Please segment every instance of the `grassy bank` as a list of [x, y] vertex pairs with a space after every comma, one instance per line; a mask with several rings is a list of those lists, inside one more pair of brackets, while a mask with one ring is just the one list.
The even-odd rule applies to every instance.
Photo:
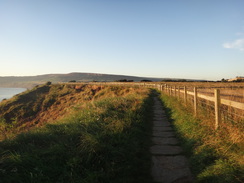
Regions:
[[243, 138], [236, 142], [232, 142], [230, 138], [228, 138], [228, 134], [222, 134], [221, 131], [215, 131], [208, 126], [203, 124], [206, 122], [204, 118], [195, 118], [190, 111], [190, 109], [185, 106], [175, 98], [164, 95], [161, 95], [161, 98], [166, 110], [168, 115], [173, 123], [178, 136], [180, 139], [183, 146], [185, 152], [189, 159], [190, 163], [191, 169], [195, 177], [195, 182], [218, 183], [233, 183], [244, 182], [244, 172], [243, 151], [244, 153]]
[[60, 182], [95, 183], [144, 182], [151, 182], [150, 171], [150, 154], [148, 149], [150, 142], [150, 124], [148, 121], [152, 112], [151, 107], [152, 101], [148, 90], [144, 89], [135, 89], [110, 87], [100, 91], [92, 96], [87, 103], [74, 105], [69, 109], [69, 113], [64, 118], [20, 134], [15, 137], [0, 142], [0, 182], [8, 183], [9, 182]]

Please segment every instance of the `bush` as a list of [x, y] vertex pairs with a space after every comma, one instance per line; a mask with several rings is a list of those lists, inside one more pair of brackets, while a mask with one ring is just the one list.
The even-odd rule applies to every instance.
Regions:
[[52, 84], [49, 80], [48, 83], [47, 81], [45, 85], [51, 85]]

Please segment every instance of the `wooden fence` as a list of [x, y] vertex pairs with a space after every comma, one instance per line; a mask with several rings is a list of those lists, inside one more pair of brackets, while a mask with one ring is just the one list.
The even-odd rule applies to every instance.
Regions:
[[243, 120], [244, 118], [243, 114], [244, 112], [244, 103], [234, 101], [221, 98], [220, 93], [220, 89], [213, 89], [214, 91], [214, 95], [213, 97], [198, 93], [198, 88], [194, 87], [193, 93], [192, 91], [188, 91], [186, 86], [182, 87], [163, 85], [157, 85], [156, 88], [157, 88], [165, 94], [179, 98], [183, 98], [184, 103], [187, 104], [187, 100], [190, 95], [193, 99], [193, 103], [194, 113], [197, 117], [198, 113], [198, 109], [199, 105], [198, 104], [200, 99], [203, 99], [207, 101], [212, 102], [214, 103], [214, 107], [215, 125], [215, 129], [218, 129], [220, 123], [223, 116], [221, 116], [221, 106], [225, 105], [225, 106], [237, 109], [242, 113], [239, 115], [241, 120]]

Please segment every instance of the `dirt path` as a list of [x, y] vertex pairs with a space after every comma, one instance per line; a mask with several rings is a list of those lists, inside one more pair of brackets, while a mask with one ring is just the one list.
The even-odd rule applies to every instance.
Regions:
[[173, 130], [166, 116], [161, 103], [158, 97], [154, 97], [154, 116], [153, 123], [152, 140], [153, 144], [150, 149], [152, 156], [152, 176], [154, 181], [162, 183], [188, 183], [192, 182], [191, 173], [189, 168], [187, 164], [187, 160], [182, 154], [182, 150], [177, 139], [176, 138]]

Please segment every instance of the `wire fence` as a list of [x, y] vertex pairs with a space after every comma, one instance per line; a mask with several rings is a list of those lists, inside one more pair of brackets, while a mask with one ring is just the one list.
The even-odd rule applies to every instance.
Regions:
[[[186, 86], [181, 87], [165, 85], [161, 85], [156, 87], [165, 94], [169, 96], [178, 98], [178, 100], [183, 101], [185, 105], [192, 109], [193, 113], [197, 116], [203, 116], [211, 121], [212, 125], [215, 129], [231, 127], [235, 126], [240, 130], [244, 131], [244, 102], [239, 102], [244, 100], [242, 95], [244, 90], [242, 88], [238, 91], [236, 90], [232, 93], [236, 92], [238, 93], [237, 97], [231, 96], [232, 99], [238, 99], [237, 101], [227, 99], [227, 93], [231, 93], [228, 88], [208, 88], [206, 89], [202, 88], [198, 90], [198, 88], [194, 87], [188, 89]], [[221, 95], [222, 92], [225, 95]], [[223, 90], [228, 90], [226, 91]]]

